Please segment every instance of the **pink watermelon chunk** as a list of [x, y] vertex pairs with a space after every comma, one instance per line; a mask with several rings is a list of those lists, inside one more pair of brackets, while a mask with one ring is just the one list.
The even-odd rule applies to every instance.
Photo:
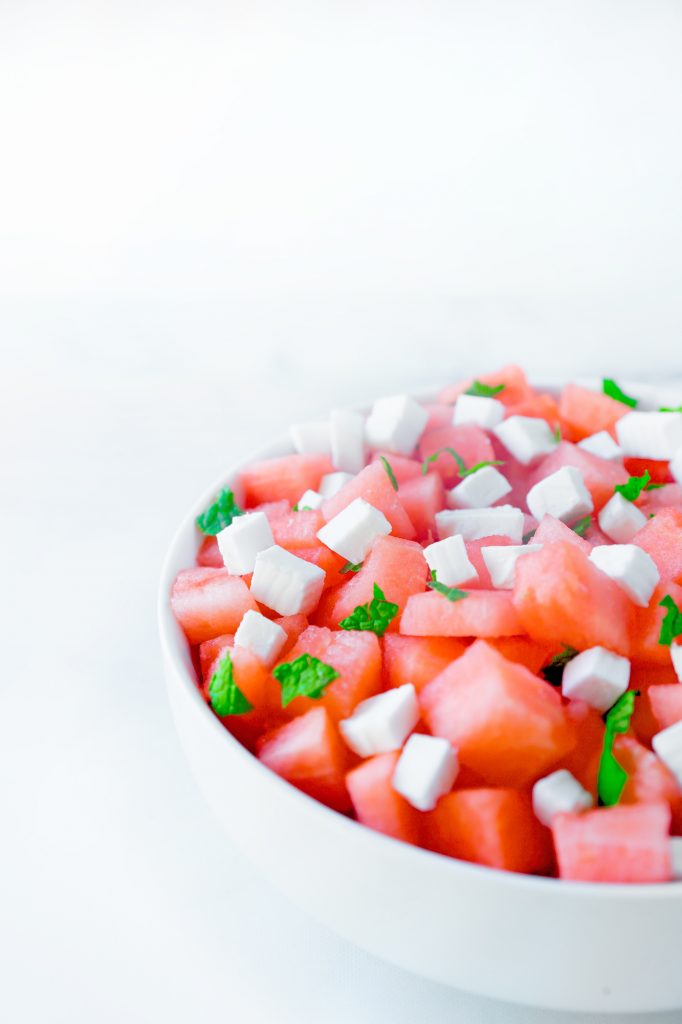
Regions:
[[295, 504], [307, 489], [317, 490], [322, 476], [332, 471], [332, 464], [329, 456], [321, 454], [294, 454], [253, 463], [239, 472], [244, 494], [245, 507], [251, 507], [265, 502], [269, 503], [284, 499], [291, 505]]
[[558, 446], [555, 451], [546, 457], [532, 474], [526, 485], [527, 490], [543, 479], [566, 466], [575, 467], [581, 471], [586, 488], [590, 492], [597, 512], [613, 496], [615, 486], [627, 482], [628, 474], [621, 464], [602, 459], [569, 442], [563, 441]]
[[574, 545], [582, 550], [589, 556], [592, 549], [592, 545], [563, 522], [549, 515], [545, 515], [540, 522], [532, 539], [532, 543], [543, 544], [547, 545], [562, 541]]
[[171, 607], [190, 644], [198, 644], [222, 634], [235, 632], [245, 612], [258, 607], [245, 582], [240, 578], [229, 574], [227, 570], [207, 567], [199, 567], [180, 571], [174, 582], [171, 593]]
[[570, 434], [575, 441], [579, 441], [595, 433], [606, 430], [613, 435], [616, 422], [629, 410], [624, 404], [604, 394], [596, 392], [570, 382], [563, 389], [560, 400], [559, 409], [562, 425], [566, 434]]
[[[504, 386], [503, 390], [494, 396], [505, 405], [513, 405], [532, 397], [533, 391], [528, 382], [524, 371], [516, 365], [510, 364], [497, 371], [479, 376], [478, 381], [491, 387]], [[459, 395], [465, 392], [473, 383], [473, 379], [470, 378], [444, 388], [439, 395], [439, 402], [446, 403], [454, 403]]]
[[558, 694], [548, 683], [542, 681], [520, 664], [510, 662], [485, 642], [477, 641], [457, 660], [425, 687], [420, 696], [420, 704], [425, 722], [434, 735], [446, 737], [457, 749], [460, 763], [470, 768], [489, 784], [504, 786], [525, 786], [545, 773], [574, 746], [576, 737]]
[[387, 460], [400, 487], [407, 481], [418, 477], [421, 473], [421, 463], [411, 458], [394, 453], [377, 451], [372, 458], [372, 463], [381, 462], [382, 457]]
[[682, 608], [682, 586], [675, 583], [661, 583], [654, 591], [648, 608], [635, 607], [633, 611], [633, 628], [631, 640], [631, 655], [634, 660], [658, 665], [668, 668], [670, 664], [670, 649], [665, 645], [659, 643], [662, 623], [667, 611], [660, 603], [666, 595], [672, 597], [678, 606]]
[[316, 510], [291, 511], [287, 508], [285, 513], [268, 517], [275, 543], [294, 553], [298, 554], [299, 549], [314, 547], [319, 544], [317, 533], [325, 523], [321, 513]]
[[677, 683], [670, 685], [653, 685], [648, 688], [648, 695], [651, 706], [651, 710], [659, 732], [682, 719], [682, 684]]
[[325, 521], [329, 521], [358, 497], [364, 498], [367, 502], [383, 513], [390, 523], [395, 536], [410, 540], [415, 537], [415, 529], [401, 503], [398, 492], [396, 492], [382, 463], [377, 461], [367, 466], [321, 506], [321, 511]]
[[[670, 581], [682, 583], [682, 511], [670, 508], [659, 510], [636, 535], [632, 542], [648, 553], [657, 565], [662, 581]], [[658, 491], [651, 491], [654, 496]]]
[[355, 574], [347, 574], [347, 582], [326, 594], [320, 603], [316, 619], [317, 624], [336, 629], [342, 619], [350, 615], [358, 605], [365, 604], [373, 599], [374, 583], [378, 585], [388, 601], [399, 605], [399, 613], [388, 626], [391, 632], [397, 632], [402, 612], [409, 597], [424, 590], [428, 572], [428, 568], [421, 546], [414, 542], [389, 536], [377, 538], [362, 568]]
[[197, 553], [196, 564], [203, 567], [224, 568], [224, 562], [217, 543], [215, 536], [205, 536]]
[[410, 479], [400, 485], [400, 496], [403, 506], [415, 528], [419, 540], [427, 540], [436, 534], [435, 514], [446, 507], [444, 486], [440, 475], [436, 473], [430, 473]]
[[513, 543], [509, 537], [500, 535], [492, 535], [481, 539], [465, 542], [469, 560], [475, 567], [478, 578], [467, 582], [463, 589], [494, 590], [489, 571], [483, 558], [481, 551], [482, 547], [497, 546], [508, 546]]
[[382, 640], [384, 678], [387, 686], [394, 688], [411, 683], [419, 693], [434, 678], [467, 650], [465, 643], [456, 638], [434, 637], [413, 637], [387, 633]]
[[424, 407], [427, 412], [428, 417], [424, 432], [437, 428], [451, 426], [453, 421], [453, 410], [451, 405], [443, 403], [427, 403]]
[[524, 631], [514, 606], [511, 591], [494, 591], [472, 590], [467, 592], [467, 597], [453, 602], [443, 595], [433, 591], [414, 595], [409, 598], [401, 619], [400, 632], [405, 635], [419, 636], [470, 637], [498, 637], [519, 635]]
[[664, 509], [670, 509], [682, 513], [682, 486], [676, 483], [665, 483], [661, 487], [645, 492], [637, 503], [647, 517], [650, 513], [656, 513]]
[[[464, 425], [439, 428], [424, 432], [419, 444], [419, 454], [422, 462], [442, 449], [450, 447], [455, 450], [468, 468], [484, 461], [492, 461], [495, 457], [491, 440], [483, 429], [475, 425], [468, 424]], [[453, 485], [459, 478], [458, 465], [453, 456], [448, 452], [443, 451], [429, 466], [429, 472], [438, 472], [446, 484]]]
[[375, 756], [359, 765], [347, 775], [346, 782], [357, 820], [364, 825], [391, 837], [415, 844], [419, 844], [419, 813], [398, 793], [393, 789], [392, 780], [400, 751]]
[[556, 817], [553, 823], [553, 835], [561, 878], [579, 881], [617, 883], [644, 883], [668, 881], [671, 877], [671, 866], [669, 836], [671, 817], [670, 807], [663, 802], [601, 808], [581, 814], [563, 814]]

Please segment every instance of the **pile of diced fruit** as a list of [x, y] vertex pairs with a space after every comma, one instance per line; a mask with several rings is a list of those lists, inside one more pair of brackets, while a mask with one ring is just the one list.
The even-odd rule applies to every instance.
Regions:
[[447, 387], [431, 404], [402, 395], [378, 399], [368, 416], [337, 409], [328, 420], [291, 427], [294, 454], [250, 464], [196, 521], [203, 536], [195, 567], [181, 570], [172, 588], [171, 606], [193, 650], [204, 698], [229, 731], [270, 769], [311, 797], [379, 832], [448, 856], [504, 870], [599, 882], [658, 882], [682, 876], [682, 409], [645, 408], [610, 379], [594, 390], [569, 382], [557, 397], [531, 388], [520, 368], [513, 367]]

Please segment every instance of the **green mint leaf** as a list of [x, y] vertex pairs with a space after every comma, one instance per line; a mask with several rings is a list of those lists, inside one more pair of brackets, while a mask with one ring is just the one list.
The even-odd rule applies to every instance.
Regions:
[[398, 612], [399, 606], [386, 600], [384, 593], [378, 585], [374, 582], [372, 601], [362, 605], [358, 605], [350, 615], [341, 620], [339, 624], [340, 628], [347, 630], [373, 631], [379, 637], [383, 636], [391, 622]]
[[646, 485], [645, 490], [650, 491], [662, 488], [667, 484], [657, 482], [653, 482]]
[[563, 650], [552, 658], [548, 664], [542, 670], [542, 674], [545, 680], [553, 686], [559, 687], [562, 683], [563, 673], [565, 666], [579, 653], [576, 649], [565, 644]]
[[221, 530], [230, 525], [234, 518], [243, 514], [236, 504], [234, 494], [231, 489], [226, 488], [219, 493], [212, 505], [196, 518], [196, 524], [200, 531], [206, 535], [211, 536], [217, 535]]
[[441, 454], [446, 453], [450, 454], [455, 460], [457, 464], [459, 474], [462, 475], [466, 472], [466, 464], [459, 454], [452, 447], [446, 447], [439, 449], [422, 462], [422, 475], [426, 474], [430, 464], [436, 461]]
[[522, 542], [524, 545], [529, 543], [535, 535], [537, 528], [535, 528], [524, 534], [522, 538]]
[[638, 403], [636, 399], [628, 395], [622, 391], [616, 382], [612, 379], [605, 378], [602, 382], [602, 387], [603, 393], [616, 400], [632, 408], [636, 408]]
[[438, 582], [435, 569], [431, 573], [431, 580], [426, 584], [429, 588], [442, 595], [450, 601], [454, 602], [469, 597], [468, 592], [454, 587], [450, 587]]
[[486, 467], [491, 466], [495, 467], [505, 465], [504, 461], [498, 460], [493, 460], [489, 461], [482, 461], [467, 469], [460, 470], [460, 476], [463, 477], [469, 476], [475, 473], [479, 470]]
[[677, 637], [682, 635], [682, 613], [671, 595], [666, 595], [658, 605], [666, 608], [666, 614], [662, 622], [658, 644], [670, 646]]
[[363, 564], [362, 562], [358, 563], [352, 563], [348, 562], [339, 570], [341, 574], [342, 573], [350, 573], [348, 572], [356, 573], [362, 568]]
[[395, 491], [398, 491], [398, 482], [396, 478], [393, 470], [389, 462], [384, 456], [380, 456], [380, 461], [381, 461], [388, 476], [392, 486]]
[[323, 696], [328, 685], [339, 677], [339, 672], [329, 665], [309, 654], [303, 654], [291, 662], [279, 664], [273, 671], [273, 675], [282, 687], [281, 698], [282, 707], [286, 706], [298, 696], [303, 696], [315, 699], [319, 699]]
[[632, 502], [638, 499], [643, 491], [649, 488], [651, 477], [647, 469], [641, 477], [632, 476], [628, 479], [627, 483], [622, 485], [615, 485], [614, 492], [620, 494], [626, 499]]
[[575, 533], [579, 536], [584, 537], [592, 522], [592, 515], [587, 515], [576, 523], [572, 528]]
[[617, 734], [623, 734], [628, 731], [634, 708], [636, 691], [626, 691], [605, 715], [605, 731], [603, 748], [600, 760], [597, 785], [599, 801], [602, 806], [613, 806], [618, 803], [628, 778], [627, 773], [613, 755], [613, 743]]
[[554, 439], [557, 443], [561, 443], [562, 439], [562, 434], [561, 425], [557, 424], [553, 431], [553, 435]]
[[496, 386], [491, 386], [483, 383], [475, 379], [465, 393], [465, 394], [480, 397], [493, 397], [499, 394], [505, 389], [505, 385], [501, 384]]
[[658, 411], [663, 412], [682, 413], [682, 405], [676, 407], [660, 407]]
[[209, 684], [209, 695], [211, 706], [217, 715], [221, 717], [244, 714], [252, 710], [253, 706], [235, 683], [231, 652], [227, 650], [219, 662]]

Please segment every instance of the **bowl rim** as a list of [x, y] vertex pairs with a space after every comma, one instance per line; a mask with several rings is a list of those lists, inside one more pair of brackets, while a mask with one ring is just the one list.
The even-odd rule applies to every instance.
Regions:
[[[357, 837], [360, 830], [364, 841], [380, 850], [389, 844], [394, 854], [415, 860], [415, 866], [437, 859], [442, 869], [458, 875], [465, 881], [469, 877], [495, 885], [551, 894], [553, 898], [615, 900], [682, 899], [682, 879], [663, 883], [620, 883], [586, 882], [507, 871], [461, 860], [419, 847], [380, 833], [330, 808], [299, 790], [264, 765], [230, 733], [214, 714], [201, 695], [194, 672], [188, 669], [181, 655], [189, 645], [171, 610], [170, 591], [177, 572], [178, 551], [190, 534], [197, 542], [201, 536], [195, 524], [196, 517], [211, 503], [222, 488], [233, 485], [240, 470], [255, 461], [293, 452], [289, 438], [282, 438], [251, 452], [212, 482], [192, 503], [173, 535], [163, 560], [157, 595], [157, 617], [161, 647], [165, 663], [172, 667], [175, 676], [208, 729], [220, 734], [243, 764], [244, 770], [262, 773], [281, 797], [298, 803], [302, 812], [326, 817], [328, 825], [338, 830], [340, 836]], [[654, 385], [626, 381], [623, 386], [648, 397], [658, 392]], [[544, 381], [533, 386], [550, 391], [557, 386], [556, 381]], [[435, 391], [415, 396], [421, 402], [434, 401]], [[580, 384], [595, 383], [588, 378], [577, 380]]]

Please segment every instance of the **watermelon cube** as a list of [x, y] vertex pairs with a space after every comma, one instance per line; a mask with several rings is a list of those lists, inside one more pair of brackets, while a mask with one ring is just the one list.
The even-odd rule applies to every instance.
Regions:
[[240, 479], [246, 508], [266, 502], [270, 503], [280, 500], [285, 500], [291, 505], [295, 504], [307, 489], [317, 490], [322, 476], [332, 471], [333, 467], [329, 456], [324, 454], [294, 454], [252, 463], [240, 472]]
[[674, 807], [682, 798], [682, 794], [673, 775], [653, 751], [644, 746], [633, 737], [628, 735], [617, 735], [613, 747], [614, 756], [627, 773], [628, 778], [621, 796], [621, 804], [666, 802]]
[[382, 640], [384, 678], [387, 686], [398, 687], [411, 683], [419, 693], [427, 684], [454, 661], [464, 653], [466, 646], [460, 639], [443, 637], [419, 637], [405, 636], [387, 633]]
[[634, 607], [633, 630], [631, 645], [631, 655], [634, 660], [658, 665], [667, 669], [670, 665], [670, 648], [659, 642], [662, 623], [667, 610], [659, 604], [665, 596], [671, 596], [678, 606], [682, 608], [682, 586], [674, 583], [663, 583], [656, 587], [647, 608]]
[[316, 510], [291, 511], [288, 507], [283, 514], [270, 515], [268, 518], [274, 539], [274, 543], [298, 555], [301, 549], [315, 547], [319, 544], [317, 533], [325, 523], [321, 513]]
[[682, 684], [676, 683], [671, 685], [652, 685], [648, 691], [652, 714], [656, 724], [656, 732], [661, 731], [682, 720]]
[[394, 535], [406, 539], [414, 539], [415, 530], [385, 469], [382, 462], [374, 462], [367, 466], [363, 470], [350, 480], [334, 495], [322, 504], [321, 511], [326, 523], [353, 502], [359, 496], [382, 513], [390, 523]]
[[663, 582], [673, 582], [682, 583], [682, 511], [670, 508], [659, 510], [635, 535], [631, 543], [638, 545], [649, 554], [656, 564]]
[[424, 815], [423, 830], [423, 842], [426, 847], [441, 854], [507, 871], [532, 873], [545, 872], [552, 866], [553, 852], [550, 832], [540, 824], [534, 813], [528, 793], [508, 788], [473, 788], [453, 792], [443, 797], [434, 810]]
[[512, 636], [510, 637], [488, 638], [486, 642], [508, 660], [525, 666], [534, 674], [538, 673], [543, 666], [547, 664], [558, 651], [555, 644], [541, 644], [526, 636]]
[[258, 757], [261, 762], [306, 794], [337, 810], [344, 812], [350, 810], [350, 801], [345, 782], [345, 774], [349, 765], [349, 753], [327, 711], [322, 707], [317, 707], [266, 735], [258, 747]]
[[629, 410], [624, 404], [606, 395], [569, 382], [564, 388], [560, 397], [559, 412], [563, 429], [574, 441], [579, 441], [595, 433], [605, 430], [614, 435], [616, 422]]
[[527, 490], [563, 467], [573, 467], [578, 469], [582, 475], [585, 485], [593, 500], [596, 512], [613, 496], [615, 486], [626, 483], [628, 479], [628, 474], [621, 464], [602, 459], [569, 442], [562, 441], [553, 452], [544, 458], [527, 481]]
[[668, 805], [661, 802], [599, 808], [582, 814], [561, 814], [554, 819], [552, 828], [560, 878], [580, 881], [618, 883], [645, 883], [669, 881], [671, 877], [671, 868], [669, 836], [671, 813]]
[[[548, 545], [558, 542], [566, 542], [582, 549], [589, 557], [592, 547], [590, 543], [561, 521], [550, 515], [545, 515], [540, 522], [532, 539], [532, 543]], [[605, 538], [604, 542], [609, 543]]]
[[409, 596], [400, 624], [400, 632], [405, 635], [417, 636], [464, 637], [502, 637], [522, 634], [524, 630], [513, 603], [511, 591], [498, 591], [470, 590], [466, 597], [455, 601], [450, 601], [446, 596], [434, 591]]
[[196, 562], [197, 566], [217, 568], [224, 568], [224, 563], [223, 558], [218, 547], [217, 541], [215, 536], [204, 537], [197, 553]]
[[[503, 390], [494, 396], [505, 405], [513, 405], [533, 396], [533, 391], [528, 382], [524, 371], [518, 366], [510, 364], [493, 373], [485, 374], [477, 378], [479, 382], [490, 387], [497, 387], [503, 384]], [[469, 389], [473, 383], [473, 379], [469, 378], [458, 382], [443, 389], [439, 396], [439, 403], [454, 403], [459, 395]]]
[[247, 610], [259, 610], [245, 582], [239, 577], [231, 576], [225, 568], [199, 567], [180, 571], [174, 581], [171, 593], [171, 608], [191, 644], [198, 644], [222, 634], [235, 632]]
[[420, 815], [392, 786], [393, 776], [400, 752], [393, 752], [377, 755], [365, 761], [348, 773], [346, 782], [357, 820], [362, 824], [394, 838], [418, 845], [420, 840]]
[[616, 653], [627, 656], [630, 649], [630, 632], [633, 619], [633, 605], [620, 586], [594, 566], [584, 552], [572, 544], [557, 542], [525, 556], [517, 562], [513, 602], [522, 627], [518, 632], [526, 632], [538, 642], [560, 643], [582, 650], [595, 646], [603, 646]]
[[576, 744], [573, 729], [557, 692], [518, 663], [510, 662], [485, 642], [477, 641], [456, 661], [425, 687], [420, 696], [423, 719], [433, 734], [447, 738], [457, 750], [460, 763], [470, 768], [489, 784], [504, 786], [526, 786], [547, 772]]
[[439, 455], [429, 466], [429, 472], [437, 472], [446, 484], [453, 485], [459, 478], [458, 463], [450, 452], [441, 449], [451, 448], [458, 453], [468, 469], [480, 462], [491, 461], [495, 458], [492, 443], [487, 433], [479, 426], [472, 424], [438, 428], [427, 431], [423, 434], [419, 444], [419, 454], [422, 461], [430, 458], [440, 451]]
[[404, 483], [421, 475], [421, 463], [414, 459], [388, 451], [376, 451], [371, 459], [372, 463], [381, 463], [382, 458], [387, 460], [399, 486], [399, 490]]
[[475, 540], [466, 541], [467, 556], [477, 572], [477, 579], [467, 583], [466, 589], [494, 590], [489, 571], [481, 552], [482, 547], [497, 546], [508, 546], [514, 544], [510, 537], [502, 535], [492, 535]]
[[425, 540], [436, 534], [435, 514], [446, 507], [444, 486], [440, 474], [433, 472], [413, 478], [400, 485], [400, 498], [404, 508], [414, 526], [418, 539]]

